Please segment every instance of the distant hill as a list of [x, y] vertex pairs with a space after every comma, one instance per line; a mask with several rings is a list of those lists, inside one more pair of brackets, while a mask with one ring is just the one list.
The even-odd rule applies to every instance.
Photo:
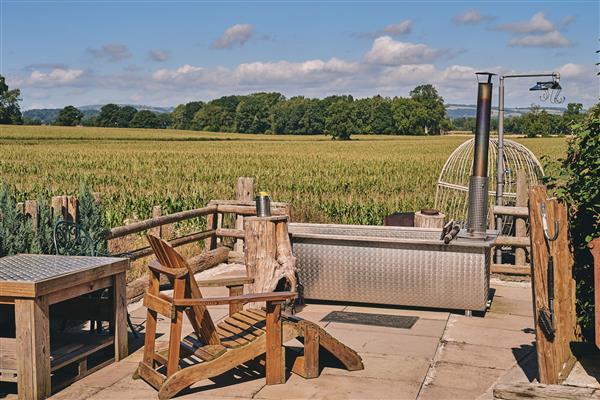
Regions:
[[[54, 122], [58, 115], [61, 109], [59, 108], [49, 108], [45, 109], [30, 109], [23, 112], [23, 117], [27, 118], [38, 119], [44, 124], [50, 124]], [[170, 112], [175, 108], [171, 107], [158, 107], [142, 105], [118, 104], [120, 107], [128, 105], [137, 109], [138, 111], [143, 110], [149, 110], [156, 113], [165, 113]], [[85, 106], [76, 107], [83, 112], [84, 116], [90, 116], [99, 115], [102, 105], [85, 105]]]
[[[461, 117], [476, 117], [476, 105], [456, 104], [447, 104], [446, 107], [449, 118], [453, 119]], [[505, 108], [505, 117], [522, 115], [530, 111], [530, 107], [517, 107], [513, 108]], [[562, 114], [566, 108], [562, 107], [543, 107], [541, 108], [551, 114]], [[492, 117], [497, 116], [498, 112], [497, 107], [492, 107]]]

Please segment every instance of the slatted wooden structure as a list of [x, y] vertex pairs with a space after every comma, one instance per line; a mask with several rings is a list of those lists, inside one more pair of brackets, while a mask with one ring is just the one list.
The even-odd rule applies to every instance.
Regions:
[[[558, 201], [554, 198], [548, 198], [545, 186], [534, 186], [529, 191], [529, 212], [531, 236], [533, 295], [534, 313], [536, 332], [536, 343], [540, 383], [547, 384], [558, 384], [568, 376], [575, 362], [570, 345], [575, 341], [578, 334], [577, 329], [575, 303], [575, 282], [572, 275], [573, 259], [569, 244], [567, 210], [565, 204]], [[540, 323], [540, 314], [542, 310], [549, 308], [548, 295], [548, 264], [550, 255], [553, 259], [554, 269], [553, 279], [554, 283], [554, 325], [555, 331], [553, 337], [549, 337], [544, 332]], [[542, 215], [542, 204], [545, 205], [549, 235], [555, 236], [555, 222], [558, 229], [557, 237], [554, 241], [550, 241], [550, 253], [545, 242]]]
[[[159, 261], [150, 265], [150, 287], [143, 301], [148, 310], [143, 360], [139, 364], [137, 374], [157, 390], [159, 398], [168, 399], [198, 381], [216, 376], [266, 353], [266, 384], [276, 384], [285, 383], [285, 350], [282, 343], [297, 337], [304, 339], [304, 354], [295, 360], [292, 371], [306, 378], [317, 377], [319, 370], [319, 349], [324, 348], [336, 357], [350, 370], [363, 369], [362, 361], [358, 354], [332, 337], [316, 324], [281, 314], [281, 303], [296, 296], [295, 292], [276, 292], [232, 295], [232, 288], [238, 290], [248, 279], [225, 279], [197, 283], [188, 264], [167, 242], [148, 234], [148, 239]], [[158, 313], [171, 320], [169, 343], [166, 349], [156, 348], [156, 327]], [[221, 285], [230, 287], [230, 296], [222, 298], [203, 298], [199, 288], [203, 285]], [[230, 315], [216, 325], [207, 310], [208, 305], [230, 305]], [[160, 275], [166, 275], [173, 287], [173, 295], [169, 296], [159, 291]], [[195, 332], [181, 339], [184, 311], [192, 325]], [[239, 305], [266, 301], [266, 310], [255, 309], [240, 310]]]

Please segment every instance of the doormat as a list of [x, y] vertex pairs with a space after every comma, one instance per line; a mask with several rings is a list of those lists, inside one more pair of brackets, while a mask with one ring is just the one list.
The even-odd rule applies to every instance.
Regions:
[[378, 314], [354, 312], [332, 311], [320, 320], [322, 321], [355, 324], [389, 327], [405, 329], [410, 329], [417, 321], [419, 317], [409, 316], [403, 316], [383, 314]]

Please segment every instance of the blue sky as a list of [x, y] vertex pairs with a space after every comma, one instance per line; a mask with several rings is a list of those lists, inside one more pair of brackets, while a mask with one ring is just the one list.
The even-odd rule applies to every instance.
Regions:
[[[350, 1], [177, 2], [151, 1], [16, 1], [0, 0], [1, 44], [0, 72], [7, 77], [9, 86], [22, 88], [22, 109], [112, 102], [170, 106], [192, 100], [206, 100], [228, 94], [241, 94], [256, 91], [281, 91], [285, 96], [301, 95], [321, 97], [332, 94], [348, 93], [360, 97], [376, 95], [406, 96], [415, 85], [433, 83], [448, 102], [473, 104], [475, 100], [475, 70], [488, 70], [501, 73], [559, 71], [567, 102], [581, 102], [588, 106], [598, 101], [599, 90], [596, 68], [599, 31], [599, 7], [597, 1], [472, 1], [468, 2], [432, 1], [409, 2], [403, 1], [370, 2]], [[541, 101], [526, 89], [536, 82], [525, 80], [507, 82], [507, 106], [527, 106]]]

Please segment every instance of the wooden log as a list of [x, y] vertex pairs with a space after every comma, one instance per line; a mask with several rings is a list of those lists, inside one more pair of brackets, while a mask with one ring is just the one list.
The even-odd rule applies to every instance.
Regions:
[[75, 223], [77, 222], [77, 213], [78, 201], [76, 197], [77, 196], [67, 196], [67, 202], [66, 200], [67, 210], [67, 220], [71, 221]]
[[282, 338], [283, 334], [281, 314], [281, 303], [277, 302], [267, 302], [266, 331], [267, 340], [266, 351], [266, 384], [269, 385], [281, 384], [285, 383], [285, 353]]
[[528, 237], [518, 237], [506, 236], [502, 235], [497, 237], [496, 241], [494, 242], [494, 246], [502, 246], [523, 247], [530, 247], [530, 241]]
[[26, 200], [25, 203], [24, 207], [24, 211], [27, 216], [31, 218], [32, 227], [35, 233], [36, 230], [37, 232], [38, 224], [38, 211], [39, 213], [38, 205], [37, 201], [33, 200]]
[[[209, 231], [203, 231], [191, 234], [169, 241], [169, 243], [172, 247], [176, 247], [202, 240], [215, 234], [214, 229]], [[151, 255], [153, 252], [151, 246], [146, 247], [142, 248], [129, 252], [124, 255], [131, 260], [134, 260]]]
[[522, 265], [500, 264], [491, 264], [491, 272], [494, 273], [506, 274], [519, 275], [531, 275], [531, 267], [528, 265]]
[[247, 272], [247, 276], [254, 279], [254, 283], [250, 285], [249, 293], [258, 293], [271, 292], [275, 290], [279, 282], [283, 279], [287, 281], [290, 291], [296, 291], [295, 260], [292, 255], [291, 246], [287, 232], [287, 217], [273, 217], [247, 217], [244, 222], [245, 234], [245, 261]]
[[533, 400], [600, 400], [600, 390], [595, 388], [558, 385], [549, 385], [533, 383], [517, 383], [515, 384], [499, 384], [494, 387], [493, 392], [493, 396], [494, 400], [522, 400], [524, 399]]
[[[148, 233], [160, 238], [163, 238], [162, 233], [162, 226], [158, 226], [151, 229], [150, 229]], [[161, 211], [161, 207], [162, 206], [158, 205], [157, 206], [153, 206], [152, 211], [152, 218], [154, 219], [159, 217], [162, 215]]]
[[588, 245], [594, 259], [594, 266], [595, 308], [595, 342], [597, 347], [600, 348], [600, 237], [590, 242]]
[[[194, 273], [198, 273], [216, 266], [227, 261], [228, 256], [230, 249], [226, 247], [220, 247], [211, 251], [200, 254], [187, 260]], [[127, 298], [129, 302], [136, 300], [145, 293], [148, 287], [149, 283], [147, 275], [130, 282], [127, 286]], [[167, 285], [170, 283], [165, 275], [161, 276], [160, 285]]]
[[[254, 198], [254, 179], [249, 177], [240, 177], [237, 181], [235, 192], [236, 196], [236, 200], [247, 202], [251, 202]], [[237, 215], [235, 223], [235, 229], [238, 230], [243, 231], [244, 225], [243, 221], [244, 217], [241, 215]], [[239, 252], [243, 251], [243, 241], [238, 238], [234, 245], [234, 250]]]
[[[522, 169], [517, 171], [516, 184], [517, 184], [516, 195], [516, 206], [526, 208], [527, 206], [527, 195], [528, 185], [526, 172]], [[526, 217], [521, 218], [516, 216], [515, 221], [515, 237], [527, 237]], [[515, 250], [515, 265], [524, 265], [526, 262], [526, 252], [525, 248], [517, 247]]]
[[[207, 219], [207, 230], [214, 230], [216, 233], [218, 226], [218, 216], [216, 212], [207, 215], [206, 221]], [[215, 234], [205, 240], [205, 251], [209, 251], [213, 250], [217, 248], [217, 238], [216, 234]]]
[[[239, 205], [221, 204], [217, 204], [217, 211], [220, 213], [232, 213], [244, 216], [252, 216], [256, 215], [256, 209], [255, 205]], [[274, 206], [272, 202], [271, 207], [271, 214], [280, 216], [287, 215], [287, 208]]]
[[66, 196], [53, 196], [51, 199], [51, 205], [53, 216], [54, 219], [59, 218], [67, 219], [67, 215]]
[[[242, 229], [233, 229], [220, 228], [216, 229], [216, 236], [219, 237], [230, 237], [240, 239], [241, 239], [242, 246], [243, 244], [244, 234], [244, 230]], [[240, 249], [236, 250], [234, 245], [234, 251], [241, 252], [243, 251], [243, 246]]]
[[518, 217], [527, 218], [528, 216], [528, 207], [504, 206], [494, 206], [493, 208], [494, 214], [499, 215], [506, 215]]
[[441, 213], [433, 214], [435, 215], [427, 214], [420, 211], [415, 212], [414, 219], [414, 227], [441, 229], [444, 227], [444, 223], [445, 215]]
[[131, 224], [114, 228], [110, 230], [107, 236], [107, 239], [112, 239], [143, 231], [162, 225], [170, 224], [181, 221], [207, 215], [216, 212], [216, 206], [209, 205], [207, 207], [179, 212], [162, 216], [157, 218], [151, 218], [146, 220], [135, 222]]
[[227, 262], [231, 264], [244, 264], [245, 262], [245, 256], [243, 252], [237, 252], [231, 251], [228, 256], [228, 258]]

